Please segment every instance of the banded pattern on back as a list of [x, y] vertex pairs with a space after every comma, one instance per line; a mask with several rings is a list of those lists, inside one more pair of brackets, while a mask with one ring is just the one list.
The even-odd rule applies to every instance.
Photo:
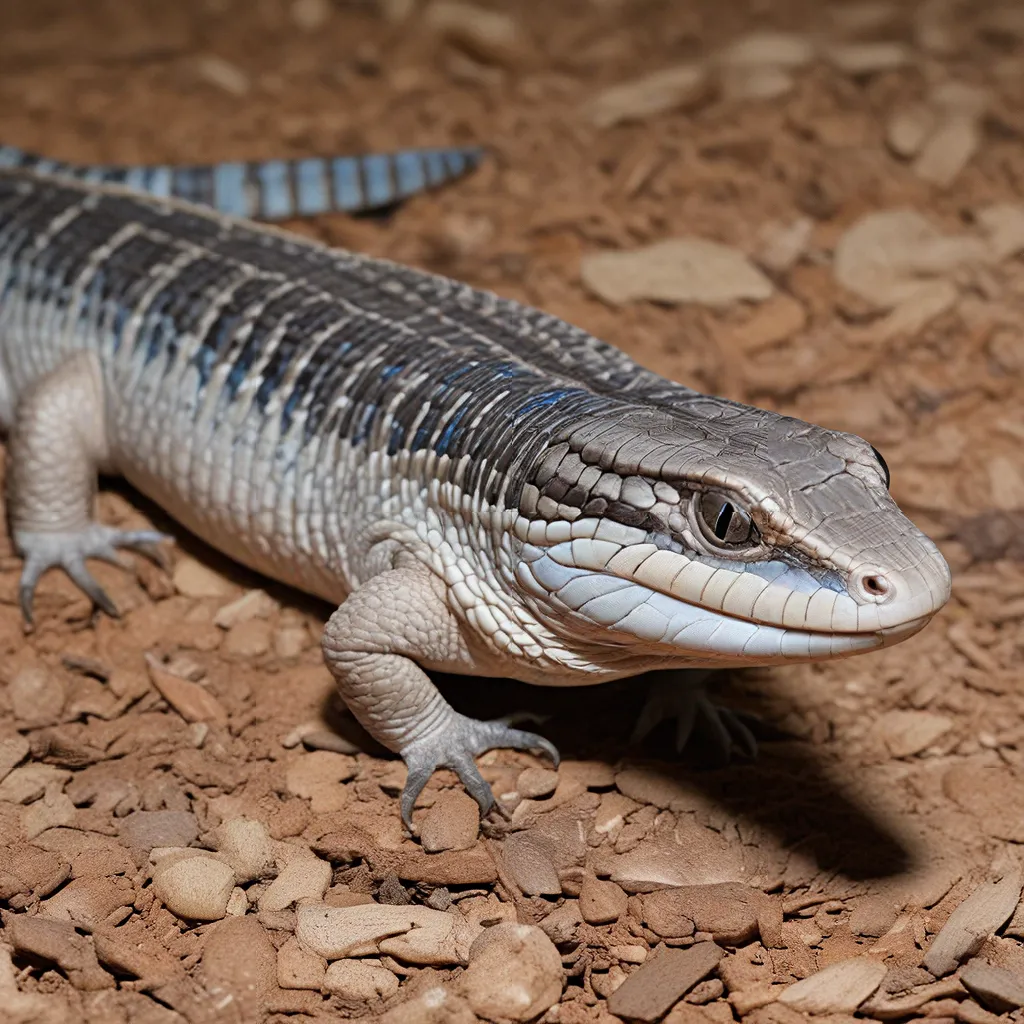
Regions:
[[[348, 466], [364, 466], [374, 457], [431, 456], [404, 471], [426, 486], [441, 456], [462, 489], [495, 498], [523, 480], [513, 475], [560, 430], [600, 410], [604, 417], [627, 416], [634, 406], [611, 397], [644, 386], [667, 386], [616, 349], [552, 317], [440, 277], [320, 246], [194, 208], [16, 171], [0, 171], [0, 341], [7, 374], [17, 392], [75, 348], [97, 351], [110, 384], [114, 438], [126, 475], [190, 526], [240, 538], [229, 553], [253, 563], [239, 545], [258, 548], [289, 525], [283, 509], [276, 525], [263, 519], [272, 477], [291, 474], [310, 515], [358, 523], [351, 496], [337, 495], [342, 446]], [[267, 559], [328, 562], [336, 545], [319, 520], [306, 539], [290, 538]], [[378, 504], [387, 498], [388, 481], [374, 478], [364, 488]], [[281, 577], [283, 572], [262, 560], [258, 567]], [[694, 394], [679, 386], [681, 401]]]
[[83, 165], [54, 160], [0, 144], [0, 168], [19, 168], [96, 184], [121, 184], [135, 191], [163, 198], [175, 198], [208, 206], [225, 214], [272, 222], [339, 211], [354, 213], [378, 210], [462, 176], [478, 166], [485, 152], [480, 146], [405, 150], [398, 153], [258, 161], [243, 161], [191, 166], [157, 165], [139, 166]]

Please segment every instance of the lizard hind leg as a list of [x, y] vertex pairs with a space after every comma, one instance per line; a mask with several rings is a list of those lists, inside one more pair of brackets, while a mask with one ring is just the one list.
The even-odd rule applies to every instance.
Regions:
[[98, 471], [109, 464], [102, 377], [94, 354], [80, 351], [66, 358], [59, 366], [33, 383], [18, 400], [10, 437], [7, 482], [8, 524], [16, 550], [25, 559], [19, 586], [19, 599], [25, 620], [31, 624], [33, 599], [39, 579], [49, 568], [60, 567], [94, 603], [109, 614], [117, 616], [117, 608], [86, 567], [86, 558], [96, 558], [120, 565], [117, 548], [135, 548], [147, 553], [166, 536], [154, 530], [126, 531], [94, 522], [93, 513]]
[[372, 737], [404, 758], [409, 774], [400, 800], [403, 823], [412, 831], [412, 812], [416, 799], [437, 767], [452, 768], [485, 814], [494, 804], [493, 793], [474, 763], [474, 757], [496, 747], [545, 752], [557, 766], [558, 754], [554, 746], [542, 736], [512, 728], [504, 721], [482, 722], [458, 713], [444, 699], [419, 663], [445, 671], [472, 672], [473, 660], [459, 621], [447, 604], [444, 584], [424, 567], [411, 565], [374, 576], [345, 599], [326, 625], [322, 641], [325, 658], [345, 702]]
[[631, 737], [631, 743], [638, 744], [662, 722], [668, 720], [675, 722], [675, 753], [682, 753], [699, 732], [710, 741], [718, 762], [724, 764], [736, 757], [750, 760], [758, 756], [758, 742], [748, 723], [756, 719], [713, 702], [708, 695], [707, 686], [711, 672], [707, 670], [664, 670], [649, 673], [650, 690]]

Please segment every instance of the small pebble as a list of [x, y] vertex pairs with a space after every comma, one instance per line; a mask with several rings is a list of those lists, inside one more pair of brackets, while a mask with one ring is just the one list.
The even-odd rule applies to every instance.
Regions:
[[476, 843], [479, 827], [479, 807], [474, 799], [462, 790], [448, 790], [439, 794], [433, 805], [424, 813], [420, 826], [420, 839], [424, 849], [429, 852], [440, 852], [446, 850], [461, 850], [470, 848]]
[[327, 968], [323, 983], [324, 990], [345, 999], [363, 1003], [389, 998], [398, 992], [399, 984], [398, 978], [389, 970], [381, 966], [379, 960], [351, 960], [343, 959], [331, 963]]
[[529, 831], [511, 833], [502, 844], [502, 855], [506, 868], [516, 885], [527, 895], [559, 895], [562, 891], [561, 882], [551, 857], [551, 851], [547, 842]]
[[245, 915], [248, 911], [249, 905], [246, 893], [241, 887], [236, 886], [232, 891], [227, 904], [225, 914], [230, 917], [240, 917]]
[[151, 681], [164, 699], [189, 723], [203, 721], [222, 726], [227, 723], [227, 713], [215, 696], [199, 684], [179, 677], [166, 670], [155, 658], [147, 654], [146, 659]]
[[[187, 556], [178, 557], [172, 577], [176, 590], [184, 596], [192, 598], [221, 598], [234, 595], [238, 592], [234, 584], [212, 569]], [[226, 62], [214, 57], [204, 57], [197, 60], [197, 67], [208, 73], [212, 68], [222, 72], [225, 68], [230, 69], [217, 84], [222, 86], [232, 72], [236, 72], [246, 82], [240, 91], [225, 86], [225, 91], [232, 92], [241, 95], [248, 90], [248, 82], [243, 73]], [[217, 75], [203, 74], [207, 81], [211, 81]], [[236, 79], [234, 84], [238, 85], [240, 80]]]
[[313, 813], [324, 813], [342, 809], [347, 801], [348, 795], [341, 783], [353, 778], [356, 773], [356, 763], [354, 757], [329, 751], [318, 751], [303, 754], [289, 765], [286, 775], [286, 786], [289, 792], [297, 796], [310, 800], [310, 807]]
[[324, 27], [330, 19], [332, 11], [328, 0], [294, 0], [291, 6], [290, 14], [293, 22], [300, 30], [307, 32], [314, 32]]
[[12, 770], [0, 784], [0, 801], [15, 803], [27, 803], [41, 798], [51, 784], [58, 783], [62, 785], [71, 778], [71, 772], [42, 762], [30, 762]]
[[954, 115], [944, 119], [926, 141], [913, 164], [914, 173], [923, 180], [940, 187], [947, 187], [952, 184], [979, 150], [982, 142], [982, 129], [979, 120], [972, 116], [964, 115]]
[[302, 901], [314, 902], [322, 899], [332, 879], [332, 868], [328, 862], [312, 856], [302, 856], [294, 859], [285, 866], [259, 899], [259, 911], [274, 912], [283, 910]]
[[461, 978], [461, 988], [472, 1008], [479, 1016], [491, 1019], [529, 1021], [545, 1012], [560, 999], [564, 983], [561, 957], [551, 940], [541, 929], [532, 925], [508, 923], [496, 925], [486, 930], [474, 943], [470, 951], [469, 966]]
[[73, 825], [76, 814], [76, 808], [68, 796], [61, 791], [57, 783], [46, 790], [43, 798], [25, 808], [21, 816], [21, 823], [26, 839], [33, 839], [48, 829], [57, 827]]
[[627, 895], [619, 886], [612, 882], [602, 881], [590, 874], [584, 878], [579, 897], [579, 908], [584, 920], [594, 925], [611, 923], [618, 920], [626, 911]]
[[853, 42], [839, 44], [829, 48], [826, 52], [827, 57], [836, 68], [852, 76], [865, 76], [902, 68], [910, 62], [910, 53], [902, 43], [882, 41], [880, 42]]
[[64, 683], [52, 672], [43, 666], [28, 666], [17, 671], [7, 686], [7, 694], [14, 716], [23, 727], [34, 728], [55, 724], [60, 719], [66, 699]]
[[275, 865], [270, 835], [266, 825], [259, 821], [242, 818], [236, 818], [223, 822], [210, 836], [210, 845], [223, 855], [232, 868], [239, 884], [269, 877], [273, 874]]
[[516, 790], [523, 798], [532, 799], [547, 797], [555, 791], [559, 781], [558, 771], [540, 767], [530, 767], [521, 772], [516, 781]]
[[[276, 952], [264, 928], [253, 915], [241, 917], [231, 917], [208, 929], [202, 942], [202, 959], [198, 974], [207, 992], [215, 994], [223, 1007], [232, 1007], [228, 1020], [247, 1022], [263, 1019], [263, 1002], [275, 987]], [[198, 1015], [192, 1010], [191, 1019], [198, 1020]]]
[[0, 740], [0, 781], [4, 780], [10, 773], [29, 753], [30, 747], [28, 740], [20, 735], [16, 735]]
[[119, 835], [126, 845], [148, 852], [155, 848], [168, 847], [188, 847], [197, 839], [199, 831], [197, 819], [192, 812], [167, 810], [151, 811], [139, 810], [122, 819], [119, 825]]
[[276, 602], [264, 591], [259, 589], [254, 589], [248, 591], [239, 598], [222, 606], [214, 615], [214, 624], [228, 631], [240, 623], [257, 618], [266, 618], [274, 612], [277, 606]]
[[176, 915], [189, 920], [212, 921], [225, 917], [229, 900], [235, 885], [235, 878], [230, 866], [208, 856], [198, 855], [193, 857], [169, 858], [170, 863], [160, 862], [153, 869], [153, 891], [169, 910]]
[[631, 251], [610, 251], [587, 254], [580, 263], [582, 283], [591, 293], [612, 305], [643, 299], [671, 304], [692, 303], [714, 307], [727, 306], [742, 300], [764, 301], [774, 293], [774, 285], [741, 251], [714, 241], [693, 237], [680, 237]]
[[432, 29], [466, 51], [472, 56], [485, 62], [511, 66], [520, 63], [526, 55], [527, 43], [515, 20], [504, 12], [489, 10], [458, 0], [435, 0], [425, 12], [425, 23]]
[[693, 108], [701, 105], [714, 94], [713, 80], [702, 64], [687, 64], [655, 72], [604, 90], [585, 105], [584, 114], [595, 127], [607, 129], [624, 122], [638, 121], [672, 110]]
[[1007, 872], [999, 881], [982, 883], [954, 910], [932, 942], [921, 963], [936, 979], [952, 972], [961, 961], [978, 952], [986, 939], [1005, 923], [1013, 914], [1020, 899], [1022, 888], [1022, 875], [1020, 869]]
[[294, 936], [289, 938], [277, 952], [277, 976], [279, 987], [287, 989], [301, 989], [319, 991], [323, 985], [327, 964], [324, 958], [300, 945]]
[[711, 942], [700, 942], [686, 949], [662, 947], [655, 956], [651, 957], [620, 986], [608, 1001], [608, 1011], [619, 1017], [647, 1022], [660, 1021], [674, 1003], [715, 968], [724, 952]]
[[831, 965], [787, 987], [779, 997], [779, 1001], [796, 1010], [808, 1013], [853, 1013], [880, 985], [886, 974], [886, 966], [879, 961], [863, 956], [858, 956]]
[[260, 619], [251, 619], [237, 623], [229, 629], [220, 650], [226, 655], [243, 658], [252, 658], [261, 656], [270, 650], [273, 636], [270, 624]]
[[785, 68], [801, 67], [811, 62], [815, 56], [815, 46], [809, 37], [800, 34], [769, 31], [750, 33], [738, 39], [723, 50], [719, 55], [719, 62], [730, 66], [757, 67], [770, 66]]

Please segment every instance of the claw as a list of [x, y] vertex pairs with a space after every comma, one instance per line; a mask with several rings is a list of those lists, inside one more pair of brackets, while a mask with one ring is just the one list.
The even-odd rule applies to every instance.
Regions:
[[560, 762], [557, 748], [542, 736], [511, 728], [502, 721], [482, 722], [457, 714], [454, 721], [447, 722], [444, 729], [412, 743], [401, 752], [408, 769], [407, 780], [400, 799], [402, 821], [411, 834], [415, 834], [412, 813], [417, 798], [437, 768], [446, 767], [455, 771], [468, 793], [476, 800], [483, 818], [496, 804], [490, 785], [480, 775], [473, 758], [489, 750], [499, 748], [540, 751], [548, 755], [556, 768]]
[[674, 718], [676, 722], [675, 744], [677, 753], [681, 753], [692, 739], [700, 721], [699, 731], [709, 736], [716, 751], [726, 763], [735, 755], [752, 759], [757, 757], [758, 745], [754, 734], [744, 720], [754, 718], [715, 704], [707, 695], [704, 684], [709, 672], [670, 672], [654, 680], [649, 697], [641, 712], [631, 737], [631, 742], [638, 743], [663, 721]]
[[89, 571], [86, 566], [83, 557], [66, 559], [62, 564], [64, 570], [71, 579], [90, 599], [93, 603], [112, 618], [118, 618], [120, 613], [116, 605]]
[[97, 524], [90, 524], [79, 532], [52, 534], [20, 532], [15, 536], [16, 545], [25, 558], [19, 589], [19, 602], [26, 625], [32, 626], [34, 622], [32, 611], [35, 593], [40, 577], [50, 568], [60, 567], [97, 607], [112, 617], [120, 615], [116, 605], [91, 574], [85, 564], [85, 559], [96, 558], [125, 569], [129, 568], [118, 555], [117, 548], [131, 548], [160, 561], [155, 546], [172, 538], [156, 530], [123, 531]]

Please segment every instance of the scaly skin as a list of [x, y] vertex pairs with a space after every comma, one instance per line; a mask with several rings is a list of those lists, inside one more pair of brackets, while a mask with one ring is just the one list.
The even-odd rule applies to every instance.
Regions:
[[261, 572], [339, 604], [322, 638], [326, 660], [349, 707], [373, 736], [404, 758], [410, 770], [401, 810], [408, 823], [415, 797], [437, 765], [453, 767], [486, 811], [493, 799], [472, 758], [495, 745], [556, 751], [539, 736], [460, 716], [442, 699], [426, 672], [436, 670], [557, 685], [592, 683], [658, 670], [782, 664], [872, 651], [916, 633], [949, 598], [949, 571], [939, 552], [895, 506], [878, 454], [862, 439], [691, 391], [641, 368], [619, 351], [553, 317], [436, 276], [324, 247], [180, 204], [14, 171], [0, 173], [0, 418], [13, 430], [10, 514], [15, 543], [26, 558], [23, 593], [27, 608], [40, 571], [61, 564], [100, 602], [82, 559], [153, 542], [153, 535], [121, 535], [90, 520], [96, 470], [117, 471], [204, 540]]

